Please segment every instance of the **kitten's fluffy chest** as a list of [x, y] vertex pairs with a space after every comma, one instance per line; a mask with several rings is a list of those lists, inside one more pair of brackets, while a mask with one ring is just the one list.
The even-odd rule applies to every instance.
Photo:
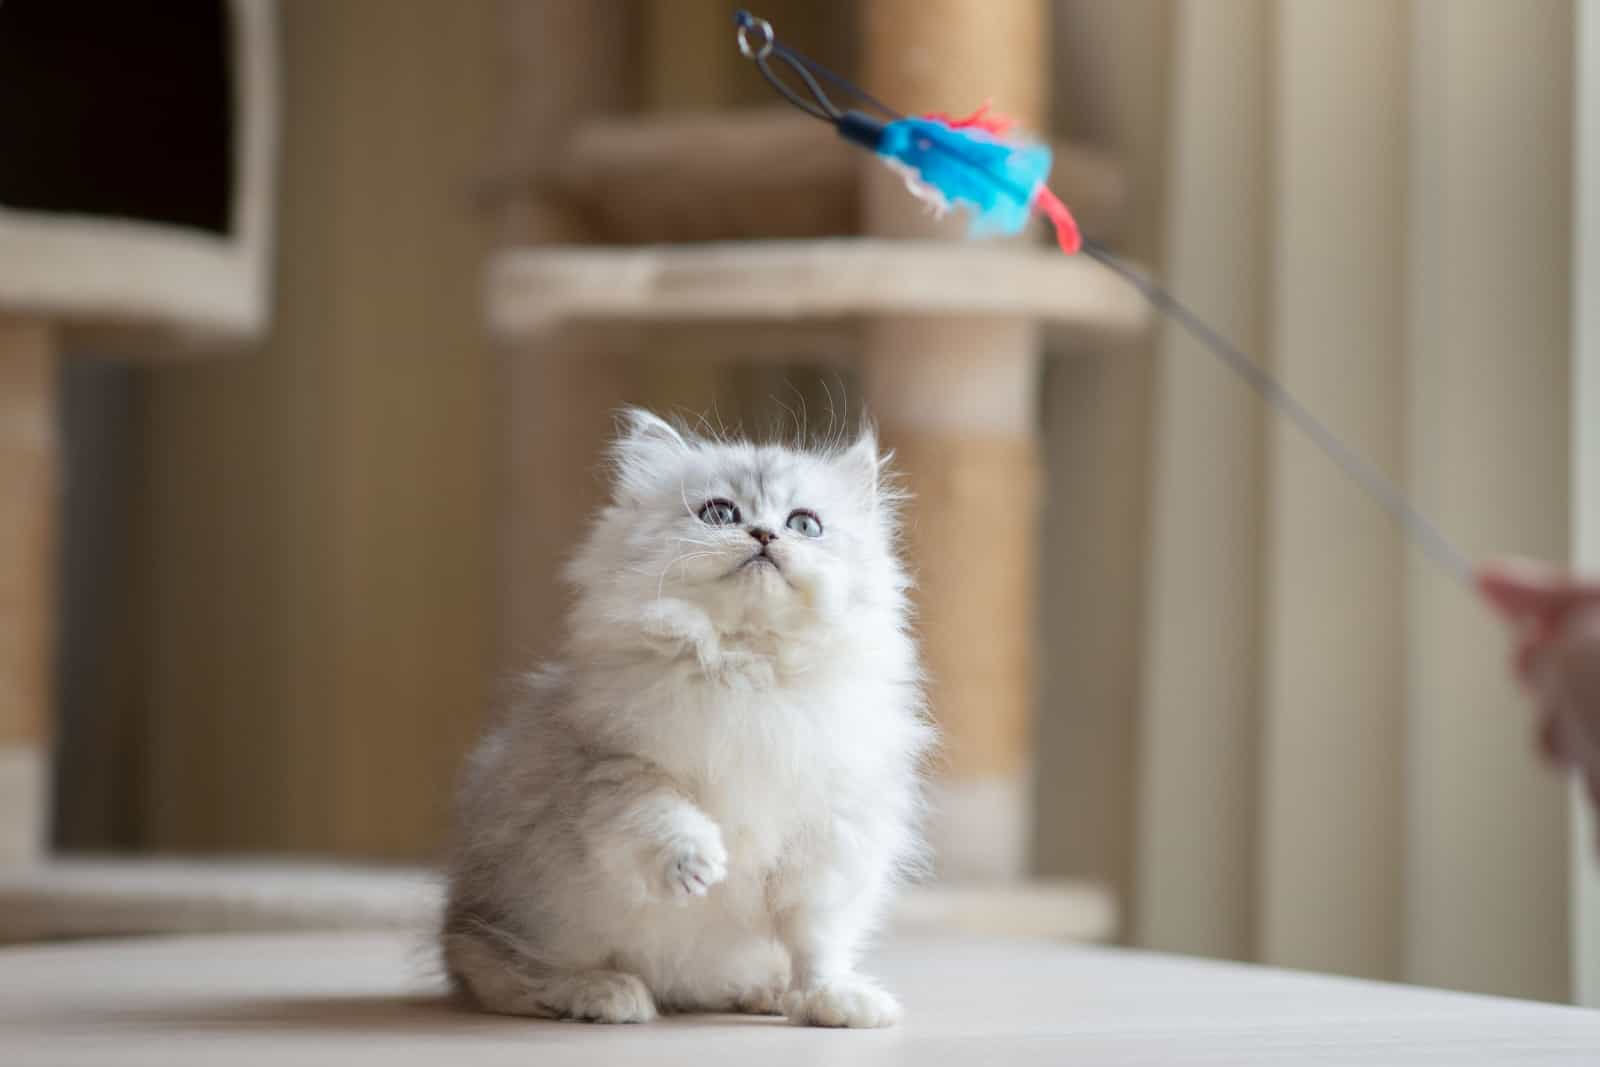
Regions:
[[692, 672], [675, 677], [665, 700], [660, 692], [646, 700], [658, 708], [635, 737], [639, 752], [673, 776], [742, 848], [729, 850], [759, 864], [772, 863], [798, 840], [830, 835], [836, 824], [860, 809], [882, 783], [897, 744], [881, 680], [818, 668], [799, 679], [775, 682], [770, 667], [756, 666], [733, 675]]

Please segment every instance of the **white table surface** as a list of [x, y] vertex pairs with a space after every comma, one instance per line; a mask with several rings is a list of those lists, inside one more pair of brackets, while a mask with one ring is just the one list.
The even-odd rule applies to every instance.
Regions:
[[682, 1017], [639, 1026], [613, 1027], [488, 1017], [455, 1009], [443, 998], [424, 944], [401, 935], [373, 934], [237, 935], [86, 942], [0, 949], [0, 1063], [11, 1067], [94, 1064], [231, 1065], [368, 1064], [520, 1065], [747, 1064], [765, 1067], [805, 1064], [1207, 1064], [1600, 1064], [1600, 1013], [1103, 949], [951, 938], [897, 941], [877, 952], [870, 968], [903, 998], [907, 1019], [887, 1031], [807, 1031], [767, 1018]]

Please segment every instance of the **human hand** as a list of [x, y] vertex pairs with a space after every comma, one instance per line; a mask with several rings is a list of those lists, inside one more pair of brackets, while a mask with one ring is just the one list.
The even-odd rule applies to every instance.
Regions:
[[1593, 803], [1600, 809], [1600, 581], [1577, 577], [1543, 565], [1518, 561], [1493, 563], [1479, 571], [1478, 587], [1486, 599], [1516, 630], [1513, 670], [1535, 699], [1535, 734], [1539, 751], [1553, 765], [1570, 769], [1583, 781]]

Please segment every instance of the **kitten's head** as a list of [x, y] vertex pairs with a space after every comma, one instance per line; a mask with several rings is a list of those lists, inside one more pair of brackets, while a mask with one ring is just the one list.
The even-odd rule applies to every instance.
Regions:
[[611, 499], [569, 570], [585, 615], [627, 627], [629, 616], [666, 597], [695, 604], [722, 630], [763, 630], [786, 636], [835, 628], [854, 616], [900, 615], [907, 582], [893, 552], [896, 493], [888, 481], [873, 433], [866, 432], [848, 446], [811, 450], [711, 439], [677, 429], [648, 412], [629, 410], [614, 448]]

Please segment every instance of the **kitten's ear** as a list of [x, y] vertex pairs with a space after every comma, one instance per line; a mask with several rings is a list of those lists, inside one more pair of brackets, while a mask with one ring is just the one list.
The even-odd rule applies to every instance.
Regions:
[[880, 454], [876, 431], [874, 427], [869, 424], [864, 427], [856, 442], [839, 455], [837, 462], [850, 478], [853, 484], [859, 487], [869, 502], [876, 502], [880, 493], [883, 466], [887, 458]]
[[666, 421], [645, 409], [634, 407], [623, 408], [618, 417], [619, 425], [618, 442], [619, 446], [671, 445], [680, 448], [688, 447], [683, 435]]
[[629, 407], [620, 412], [618, 418], [618, 433], [611, 450], [614, 467], [613, 490], [618, 499], [639, 499], [646, 495], [676, 458], [690, 448], [690, 443], [684, 435], [663, 419], [643, 409]]

